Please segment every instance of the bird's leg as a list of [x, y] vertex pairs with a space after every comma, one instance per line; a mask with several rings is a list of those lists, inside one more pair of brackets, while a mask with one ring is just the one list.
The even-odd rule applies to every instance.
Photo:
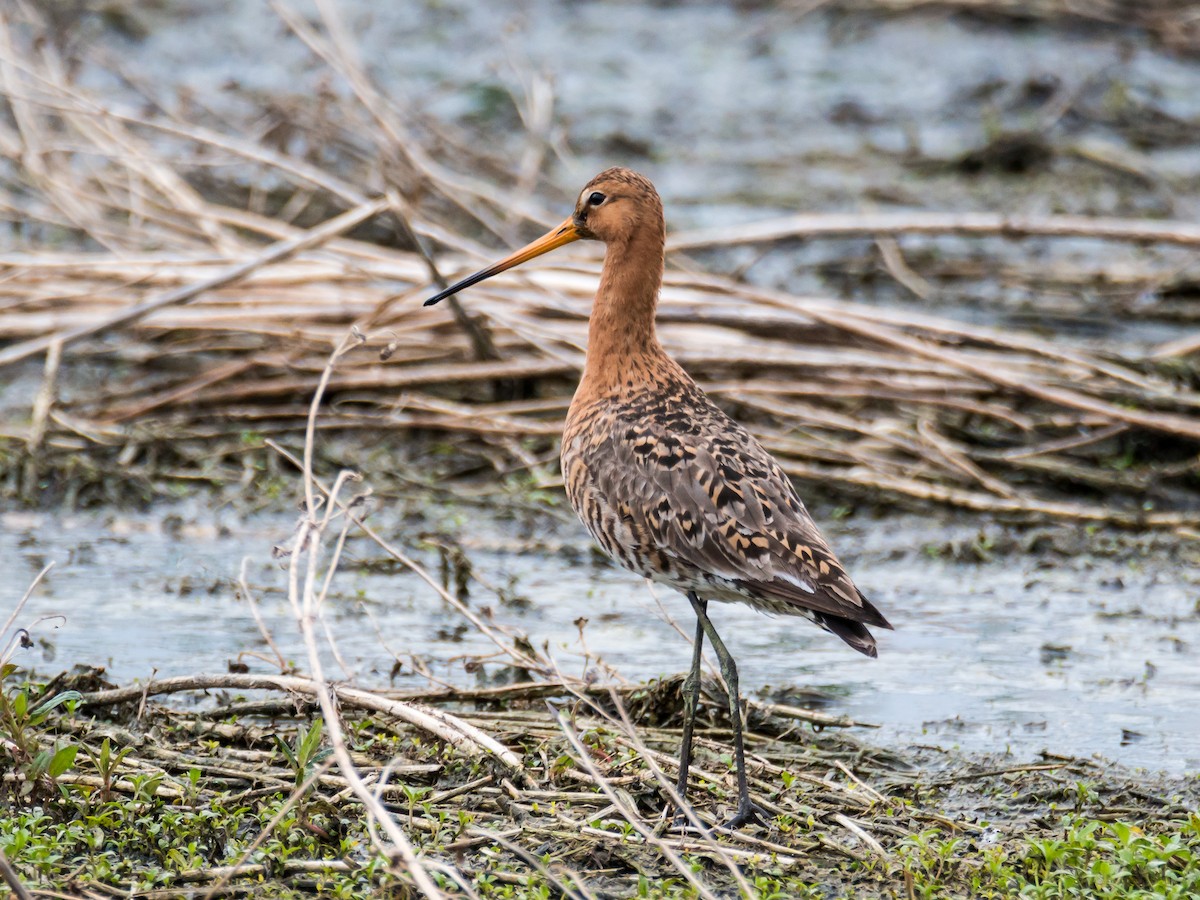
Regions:
[[[701, 662], [704, 637], [704, 629], [698, 613], [691, 668], [682, 686], [684, 712], [682, 737], [681, 741], [677, 792], [681, 802], [686, 802], [686, 791], [692, 751], [692, 742], [695, 717], [697, 712], [701, 677]], [[699, 599], [694, 592], [688, 592], [688, 598], [695, 610], [706, 611], [707, 601]]]
[[718, 658], [721, 671], [727, 686], [729, 706], [733, 730], [735, 763], [737, 768], [738, 802], [737, 811], [725, 828], [733, 829], [749, 822], [760, 821], [765, 817], [764, 812], [753, 804], [750, 798], [745, 767], [742, 727], [742, 717], [736, 664], [706, 613], [706, 606], [689, 596], [701, 627], [712, 644]]

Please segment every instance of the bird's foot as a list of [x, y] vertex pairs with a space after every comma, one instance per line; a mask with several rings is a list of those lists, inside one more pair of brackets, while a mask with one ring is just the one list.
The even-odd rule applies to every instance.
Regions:
[[714, 826], [700, 816], [693, 807], [684, 808], [669, 800], [659, 818], [660, 823], [657, 830], [659, 834], [669, 831], [677, 834], [709, 837]]
[[[664, 812], [664, 816], [670, 823], [669, 827], [671, 831], [681, 833], [700, 834], [705, 826], [705, 822], [697, 817], [694, 811], [690, 813], [670, 802]], [[693, 819], [700, 822], [700, 828], [697, 827]]]
[[670, 830], [680, 833], [705, 835], [710, 828], [715, 831], [731, 832], [746, 824], [757, 824], [764, 825], [771, 819], [771, 815], [765, 810], [752, 802], [748, 795], [740, 799], [737, 811], [725, 825], [712, 825], [697, 816], [693, 809], [690, 813], [669, 802], [662, 814], [660, 821], [670, 821]]
[[769, 814], [760, 807], [753, 803], [747, 795], [739, 799], [739, 805], [735, 815], [719, 830], [731, 832], [746, 824], [765, 824], [770, 818]]

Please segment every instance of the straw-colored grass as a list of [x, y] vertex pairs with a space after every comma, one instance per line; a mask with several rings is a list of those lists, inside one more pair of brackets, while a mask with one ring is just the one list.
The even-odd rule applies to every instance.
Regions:
[[[52, 41], [37, 41], [33, 12], [0, 14], [0, 87], [9, 111], [0, 124], [5, 166], [0, 201], [21, 224], [0, 264], [0, 370], [45, 355], [46, 385], [27, 422], [3, 427], [9, 442], [27, 453], [24, 487], [62, 458], [85, 450], [132, 462], [163, 446], [208, 445], [207, 463], [244, 452], [230, 437], [298, 433], [328, 352], [352, 326], [366, 338], [332, 375], [323, 430], [370, 430], [373, 443], [404, 445], [416, 431], [466, 436], [500, 467], [532, 466], [537, 481], [554, 484], [553, 445], [582, 361], [588, 311], [599, 268], [599, 248], [579, 250], [480, 285], [444, 307], [424, 309], [419, 302], [435, 285], [468, 272], [551, 221], [528, 193], [530, 178], [504, 188], [486, 178], [495, 166], [383, 97], [366, 78], [341, 27], [324, 4], [320, 29], [280, 5], [280, 15], [339, 78], [349, 100], [287, 111], [297, 132], [325, 140], [322, 166], [255, 138], [154, 112], [121, 110], [74, 84]], [[660, 299], [663, 342], [718, 400], [746, 421], [796, 478], [882, 499], [908, 499], [1005, 514], [1152, 527], [1194, 527], [1200, 520], [1184, 492], [1196, 480], [1200, 395], [1189, 386], [1188, 365], [1125, 346], [1090, 347], [1063, 337], [968, 325], [929, 314], [764, 289], [671, 265]], [[1180, 223], [893, 214], [887, 217], [805, 216], [781, 222], [672, 236], [672, 249], [838, 234], [880, 234], [887, 267], [911, 286], [893, 237], [907, 233], [1080, 235], [1161, 244], [1196, 243], [1196, 228]], [[91, 362], [113, 373], [83, 391], [60, 388]], [[207, 173], [219, 166], [239, 174], [217, 191]]]

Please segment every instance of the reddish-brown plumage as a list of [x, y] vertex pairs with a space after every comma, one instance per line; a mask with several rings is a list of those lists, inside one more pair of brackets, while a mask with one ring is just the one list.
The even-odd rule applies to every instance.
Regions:
[[[568, 498], [584, 525], [610, 556], [633, 571], [687, 593], [698, 618], [697, 645], [686, 695], [693, 713], [699, 674], [699, 646], [706, 634], [716, 647], [731, 694], [739, 788], [738, 824], [753, 819], [741, 746], [736, 667], [706, 614], [707, 600], [743, 602], [768, 612], [804, 616], [865, 654], [876, 656], [876, 643], [866, 626], [891, 627], [881, 613], [861, 595], [815, 526], [789, 479], [758, 441], [711, 402], [659, 343], [655, 330], [655, 314], [664, 266], [665, 223], [661, 201], [649, 179], [627, 169], [613, 168], [599, 174], [582, 190], [572, 216], [540, 240], [430, 299], [427, 304], [575, 239], [595, 239], [606, 243], [605, 263], [590, 318], [586, 368], [569, 410], [560, 451]], [[686, 719], [679, 790], [686, 788], [691, 718]]]
[[[818, 531], [790, 481], [762, 446], [711, 402], [661, 346], [655, 334], [654, 317], [662, 277], [665, 234], [663, 211], [657, 192], [647, 179], [625, 169], [611, 169], [595, 177], [582, 192], [573, 217], [581, 236], [605, 241], [608, 250], [590, 321], [586, 368], [567, 417], [562, 446], [562, 466], [569, 498], [584, 524], [611, 556], [638, 573], [708, 599], [745, 602], [769, 612], [805, 616], [834, 632], [860, 651], [875, 656], [876, 643], [864, 625], [889, 626], [881, 614], [862, 597]], [[587, 201], [597, 191], [607, 198], [593, 208]]]

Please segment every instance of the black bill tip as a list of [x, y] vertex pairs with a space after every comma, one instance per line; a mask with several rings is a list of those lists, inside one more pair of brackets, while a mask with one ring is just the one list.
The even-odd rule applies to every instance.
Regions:
[[497, 265], [480, 271], [446, 288], [424, 301], [423, 306], [427, 307], [434, 305], [443, 300], [494, 275], [508, 267]]

